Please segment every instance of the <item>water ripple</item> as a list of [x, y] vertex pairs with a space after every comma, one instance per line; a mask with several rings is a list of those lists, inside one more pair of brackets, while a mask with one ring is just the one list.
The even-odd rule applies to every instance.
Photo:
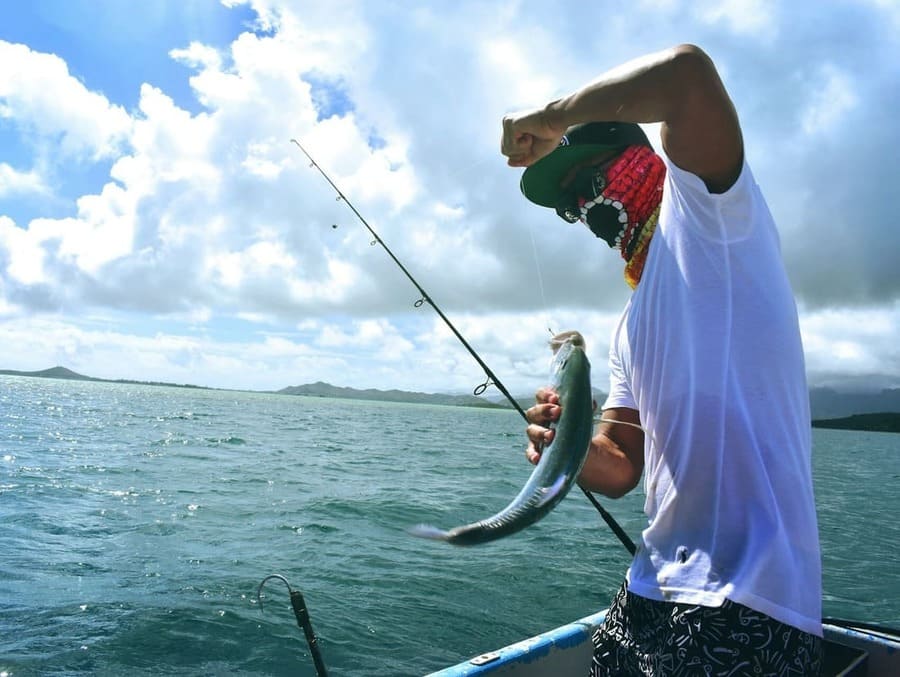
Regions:
[[[494, 514], [511, 500], [532, 470], [523, 460], [521, 423], [513, 412], [357, 402], [256, 394], [1, 377], [0, 441], [0, 634], [4, 639], [0, 673], [75, 675], [300, 674], [311, 665], [283, 587], [267, 587], [264, 614], [256, 603], [256, 587], [267, 574], [280, 572], [305, 594], [328, 666], [336, 675], [417, 675], [588, 614], [607, 605], [628, 564], [627, 554], [587, 503], [574, 493], [540, 523], [513, 537], [478, 548], [456, 548], [408, 537], [406, 527], [425, 521], [450, 527]], [[896, 520], [899, 436], [816, 430], [814, 463], [825, 572], [825, 613], [900, 625], [900, 574], [884, 563], [897, 561], [900, 525]], [[605, 505], [632, 535], [644, 524], [640, 493]]]

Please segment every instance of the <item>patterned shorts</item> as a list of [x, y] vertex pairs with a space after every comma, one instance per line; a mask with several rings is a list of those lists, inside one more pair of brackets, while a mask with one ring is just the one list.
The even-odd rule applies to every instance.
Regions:
[[627, 592], [627, 582], [620, 590], [610, 608], [605, 621], [593, 634], [594, 652], [590, 676], [599, 677], [608, 675], [685, 677], [692, 676], [815, 676], [820, 674], [823, 654], [821, 638], [775, 620], [768, 616], [727, 600], [721, 607], [708, 607], [651, 600]]

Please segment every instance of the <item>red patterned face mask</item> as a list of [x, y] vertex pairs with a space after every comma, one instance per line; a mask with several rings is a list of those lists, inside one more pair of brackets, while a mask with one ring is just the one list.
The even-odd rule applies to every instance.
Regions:
[[590, 168], [593, 173], [602, 172], [604, 176], [590, 176], [581, 174], [572, 182], [579, 194], [577, 200], [581, 219], [597, 237], [604, 239], [611, 248], [618, 248], [626, 264], [625, 279], [633, 289], [640, 278], [648, 245], [658, 219], [665, 173], [665, 163], [650, 147], [636, 145], [629, 147], [606, 168]]

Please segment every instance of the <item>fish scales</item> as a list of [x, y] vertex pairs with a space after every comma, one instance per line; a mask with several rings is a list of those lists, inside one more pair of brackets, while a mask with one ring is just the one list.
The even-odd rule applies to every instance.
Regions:
[[550, 343], [557, 351], [551, 366], [552, 385], [560, 397], [561, 417], [554, 425], [555, 433], [553, 441], [543, 449], [540, 460], [522, 489], [509, 505], [497, 514], [482, 520], [445, 531], [429, 525], [419, 525], [409, 530], [413, 535], [443, 541], [456, 545], [473, 545], [493, 541], [515, 533], [540, 520], [562, 500], [576, 481], [587, 456], [593, 431], [593, 400], [590, 383], [590, 364], [584, 350], [583, 338], [576, 332], [566, 332], [556, 336]]

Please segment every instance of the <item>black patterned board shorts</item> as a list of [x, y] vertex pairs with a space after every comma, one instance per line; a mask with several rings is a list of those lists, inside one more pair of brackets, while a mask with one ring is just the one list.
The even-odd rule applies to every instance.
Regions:
[[709, 676], [742, 676], [813, 677], [820, 674], [823, 655], [822, 638], [774, 620], [768, 616], [727, 600], [719, 608], [651, 600], [628, 592], [626, 583], [621, 588], [611, 606], [604, 622], [593, 634], [594, 651], [590, 676], [664, 676], [668, 677]]

